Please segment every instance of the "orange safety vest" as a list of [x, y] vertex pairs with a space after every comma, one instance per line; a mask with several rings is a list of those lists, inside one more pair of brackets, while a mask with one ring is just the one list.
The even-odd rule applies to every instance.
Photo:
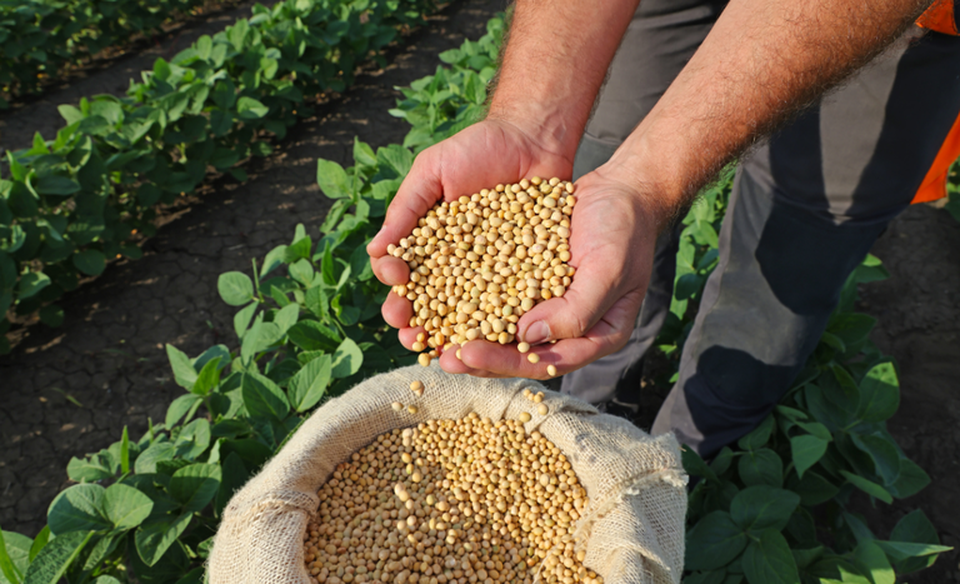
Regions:
[[955, 35], [959, 35], [954, 8], [954, 0], [935, 0], [921, 15], [917, 20], [916, 24], [923, 28], [934, 31], [946, 34]]
[[[954, 123], [944, 141], [931, 167], [925, 177], [912, 202], [919, 203], [934, 201], [944, 197], [947, 193], [947, 184], [949, 172], [952, 165], [960, 156], [960, 117]], [[916, 22], [920, 27], [937, 32], [956, 36], [960, 35], [957, 24], [955, 10], [955, 0], [935, 0], [921, 15]]]

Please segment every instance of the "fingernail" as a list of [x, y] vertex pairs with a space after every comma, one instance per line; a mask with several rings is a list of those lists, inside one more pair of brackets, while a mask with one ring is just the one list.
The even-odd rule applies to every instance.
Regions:
[[543, 321], [538, 321], [528, 327], [524, 335], [524, 340], [531, 345], [536, 345], [548, 341], [550, 338], [550, 328], [547, 322]]

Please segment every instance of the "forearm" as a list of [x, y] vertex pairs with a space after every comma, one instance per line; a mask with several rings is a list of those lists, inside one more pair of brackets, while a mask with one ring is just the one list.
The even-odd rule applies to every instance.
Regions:
[[765, 134], [872, 58], [905, 30], [930, 0], [879, 0], [871, 3], [858, 0], [731, 0], [706, 40], [657, 105], [601, 170], [635, 186], [639, 193], [652, 193], [649, 204], [657, 210], [663, 225], [685, 206], [714, 173]]
[[496, 89], [491, 101], [489, 117], [513, 123], [537, 138], [550, 149], [572, 160], [595, 99], [614, 54], [638, 4], [638, 0], [568, 0], [560, 2], [545, 0], [517, 0]]

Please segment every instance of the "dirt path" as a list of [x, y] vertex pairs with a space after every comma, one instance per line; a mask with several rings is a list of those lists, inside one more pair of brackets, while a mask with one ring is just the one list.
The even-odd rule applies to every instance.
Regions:
[[[465, 38], [477, 38], [485, 32], [485, 22], [503, 7], [501, 0], [470, 0], [449, 7], [390, 57], [392, 64], [384, 70], [359, 76], [356, 87], [293, 130], [274, 156], [252, 165], [250, 181], [240, 186], [228, 179], [216, 184], [180, 218], [164, 226], [144, 247], [145, 257], [139, 261], [112, 265], [100, 278], [63, 298], [67, 319], [61, 328], [31, 327], [24, 341], [10, 355], [0, 358], [0, 373], [3, 401], [0, 418], [0, 526], [34, 536], [44, 525], [48, 503], [67, 482], [65, 467], [71, 457], [100, 450], [119, 438], [126, 423], [133, 438], [146, 431], [148, 418], [163, 420], [167, 405], [183, 391], [171, 379], [163, 345], [170, 342], [193, 356], [215, 343], [235, 344], [232, 322], [234, 311], [220, 300], [215, 289], [218, 274], [231, 270], [249, 270], [251, 257], [261, 258], [276, 245], [288, 243], [298, 222], [315, 235], [329, 205], [316, 186], [316, 159], [322, 157], [350, 164], [354, 135], [376, 147], [401, 142], [409, 127], [387, 113], [400, 93], [392, 89], [434, 72], [439, 52], [459, 46]], [[127, 86], [128, 67], [99, 74], [105, 88]], [[16, 122], [26, 127], [43, 127], [50, 115], [38, 107], [32, 121], [18, 118]], [[63, 104], [70, 99], [52, 94], [46, 101]]]

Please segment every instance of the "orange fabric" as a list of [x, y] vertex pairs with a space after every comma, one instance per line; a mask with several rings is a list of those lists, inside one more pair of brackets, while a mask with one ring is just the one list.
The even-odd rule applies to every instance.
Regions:
[[912, 202], [917, 203], [930, 202], [945, 197], [947, 193], [947, 183], [950, 167], [960, 156], [960, 116], [958, 116], [945, 139], [931, 167], [925, 177]]
[[954, 0], [935, 0], [934, 3], [927, 8], [916, 21], [918, 25], [929, 30], [952, 35], [960, 35], [958, 30], [954, 12]]

